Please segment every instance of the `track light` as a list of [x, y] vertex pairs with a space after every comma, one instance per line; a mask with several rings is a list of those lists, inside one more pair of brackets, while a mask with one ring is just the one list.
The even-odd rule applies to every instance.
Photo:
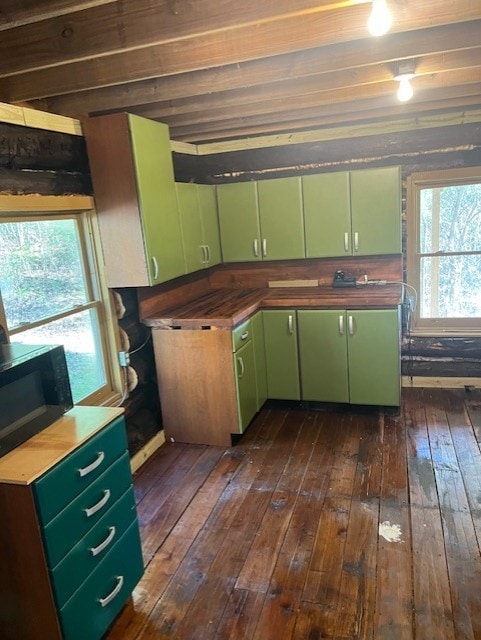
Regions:
[[413, 61], [400, 62], [394, 80], [400, 82], [397, 94], [398, 101], [405, 102], [411, 99], [414, 92], [410, 80], [415, 77], [415, 66]]
[[392, 15], [387, 5], [386, 0], [372, 0], [372, 8], [367, 25], [370, 33], [375, 36], [381, 36], [388, 32], [392, 25]]

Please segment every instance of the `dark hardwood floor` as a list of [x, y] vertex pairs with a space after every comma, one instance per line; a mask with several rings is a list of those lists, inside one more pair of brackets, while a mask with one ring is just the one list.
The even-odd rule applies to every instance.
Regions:
[[231, 449], [177, 444], [164, 445], [134, 477], [147, 573], [134, 593], [134, 608], [126, 608], [107, 635], [108, 640], [190, 639], [275, 640], [286, 639], [481, 640], [481, 390], [405, 390], [401, 415], [393, 416], [376, 410], [326, 411], [272, 404], [262, 410], [240, 443]]

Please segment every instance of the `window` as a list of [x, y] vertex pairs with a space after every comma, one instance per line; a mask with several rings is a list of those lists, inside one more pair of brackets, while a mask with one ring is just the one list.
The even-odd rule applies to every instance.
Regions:
[[[64, 344], [74, 403], [102, 404], [114, 395], [114, 388], [119, 386], [119, 367], [115, 365], [116, 348], [107, 291], [102, 285], [96, 259], [95, 222], [93, 211], [85, 210], [44, 211], [9, 213], [2, 210], [0, 214], [0, 290], [7, 330], [11, 341], [27, 344]], [[68, 207], [70, 198], [59, 198]], [[38, 198], [39, 209], [43, 199]], [[52, 198], [47, 202], [51, 206]]]
[[418, 291], [418, 304], [414, 314], [414, 332], [435, 335], [450, 333], [481, 334], [481, 168], [413, 174], [408, 181], [408, 283]]

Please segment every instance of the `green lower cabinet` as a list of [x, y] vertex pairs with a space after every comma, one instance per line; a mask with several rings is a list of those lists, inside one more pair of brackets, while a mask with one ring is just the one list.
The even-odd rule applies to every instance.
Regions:
[[234, 353], [234, 359], [236, 378], [239, 424], [239, 432], [243, 433], [257, 411], [257, 395], [256, 376], [253, 341], [251, 339]]
[[263, 312], [259, 311], [251, 320], [252, 331], [253, 337], [254, 355], [256, 374], [257, 402], [257, 410], [259, 411], [267, 399], [268, 395], [267, 386], [267, 376], [266, 363], [265, 348], [264, 329]]
[[268, 310], [263, 312], [268, 397], [274, 399], [301, 400], [298, 355], [296, 310]]
[[300, 363], [302, 387], [302, 399], [310, 401], [341, 402], [356, 404], [396, 406], [400, 405], [400, 343], [398, 310], [312, 310], [298, 311], [298, 324]]
[[357, 404], [400, 406], [400, 348], [399, 315], [397, 310], [357, 310], [347, 312], [348, 334], [350, 403]]
[[349, 399], [349, 382], [347, 360], [346, 319], [344, 311], [332, 310], [301, 310], [297, 312], [301, 379], [303, 400], [348, 403]]

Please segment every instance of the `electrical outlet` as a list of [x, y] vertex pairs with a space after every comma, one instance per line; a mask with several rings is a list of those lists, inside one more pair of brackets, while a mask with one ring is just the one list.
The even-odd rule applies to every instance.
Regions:
[[128, 351], [120, 351], [118, 354], [120, 366], [125, 367], [129, 366], [130, 362], [130, 355]]

